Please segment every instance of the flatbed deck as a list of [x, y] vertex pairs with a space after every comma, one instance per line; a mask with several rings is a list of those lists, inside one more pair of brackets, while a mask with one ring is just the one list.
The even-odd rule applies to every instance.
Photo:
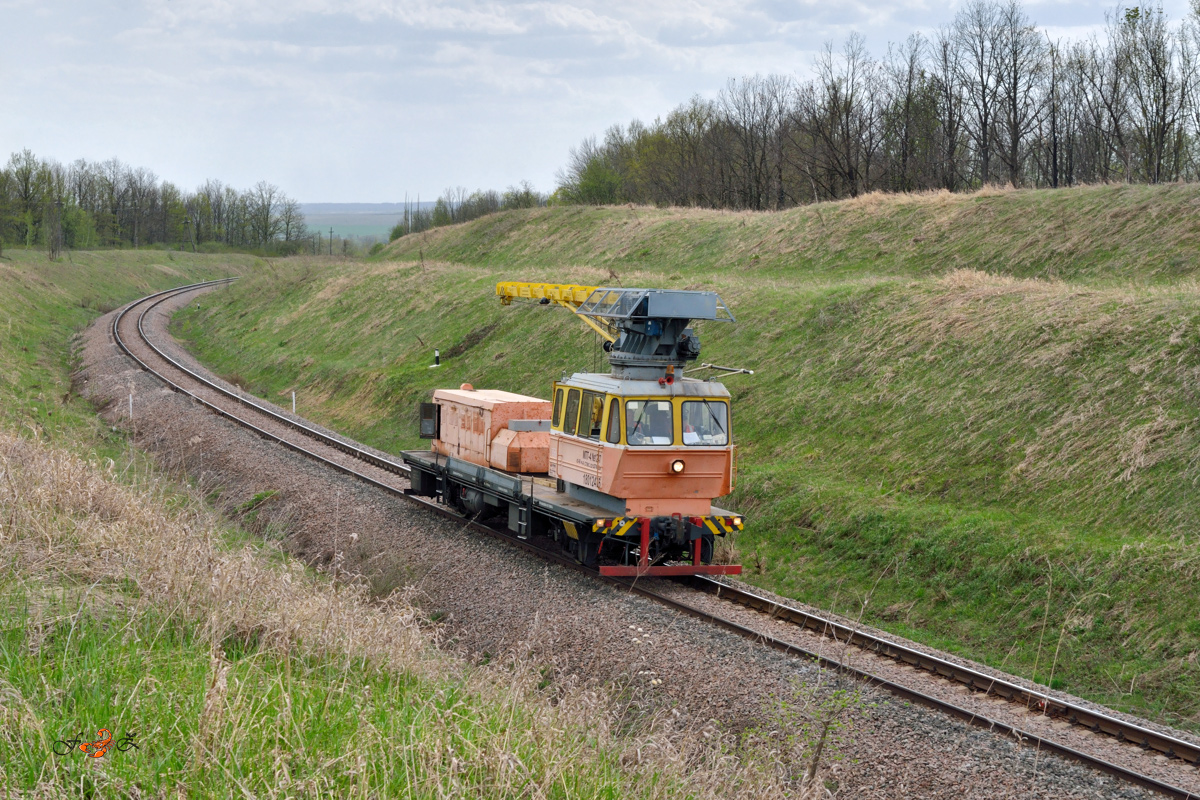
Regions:
[[[646, 519], [633, 528], [639, 518], [589, 503], [557, 489], [546, 474], [523, 475], [482, 466], [458, 458], [429, 451], [402, 451], [401, 457], [418, 472], [444, 477], [489, 497], [487, 502], [494, 506], [509, 506], [509, 528], [519, 532], [527, 530], [531, 514], [562, 520], [571, 538], [579, 538], [581, 543], [589, 536], [604, 536], [604, 530], [619, 530], [618, 535], [640, 536], [642, 553], [647, 551], [650, 521]], [[661, 576], [699, 574], [719, 575], [740, 574], [742, 568], [737, 565], [700, 564], [698, 548], [692, 564], [642, 564], [623, 566], [599, 566], [600, 574], [616, 576]], [[706, 525], [715, 533], [719, 532], [714, 525], [717, 521], [726, 526], [734, 517], [737, 528], [741, 528], [741, 518], [734, 513], [714, 506], [706, 518], [688, 517], [689, 524]], [[435, 491], [427, 485], [421, 494], [431, 494]], [[695, 540], [696, 549], [701, 545]]]

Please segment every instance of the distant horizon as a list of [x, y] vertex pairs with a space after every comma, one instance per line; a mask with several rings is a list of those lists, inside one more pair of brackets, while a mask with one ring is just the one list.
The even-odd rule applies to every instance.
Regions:
[[[300, 203], [300, 210], [311, 233], [325, 234], [332, 230], [334, 236], [364, 240], [388, 241], [392, 228], [403, 220], [405, 202], [351, 202], [347, 203], [329, 202]], [[418, 205], [414, 199], [407, 206], [430, 212], [437, 200], [424, 200]]]
[[[344, 214], [375, 214], [388, 215], [403, 214], [406, 204], [401, 202], [300, 202], [301, 210], [305, 215]], [[436, 204], [436, 200], [428, 200], [418, 203], [413, 199], [407, 204], [409, 208], [430, 209]]]

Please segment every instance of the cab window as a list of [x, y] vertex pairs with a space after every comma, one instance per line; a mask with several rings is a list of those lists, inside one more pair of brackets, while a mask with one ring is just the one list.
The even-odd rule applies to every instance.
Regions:
[[626, 429], [626, 442], [633, 446], [671, 445], [673, 440], [673, 414], [672, 403], [668, 400], [630, 400], [625, 403]]
[[620, 401], [616, 398], [612, 398], [609, 404], [609, 415], [606, 441], [613, 444], [619, 444], [620, 440]]
[[577, 435], [597, 440], [600, 438], [603, 413], [603, 395], [590, 392], [582, 392], [580, 417]]
[[580, 391], [577, 389], [571, 389], [568, 393], [566, 404], [565, 417], [563, 421], [563, 432], [567, 434], [574, 435], [576, 431], [576, 426], [580, 402]]
[[729, 444], [728, 406], [724, 401], [700, 400], [696, 401], [683, 401], [682, 406], [681, 426], [683, 444], [693, 446], [723, 446]]
[[564, 390], [560, 388], [555, 393], [555, 398], [553, 408], [552, 426], [560, 429], [562, 420], [562, 410]]

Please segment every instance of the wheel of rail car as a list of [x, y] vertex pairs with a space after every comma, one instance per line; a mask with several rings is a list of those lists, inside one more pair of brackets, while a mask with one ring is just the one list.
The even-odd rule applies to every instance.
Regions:
[[467, 514], [462, 502], [462, 488], [459, 484], [447, 481], [444, 501], [463, 516]]
[[577, 549], [578, 555], [575, 556], [576, 560], [581, 564], [588, 567], [595, 566], [598, 560], [598, 554], [597, 549], [599, 542], [585, 533], [581, 534], [580, 538], [577, 542]]

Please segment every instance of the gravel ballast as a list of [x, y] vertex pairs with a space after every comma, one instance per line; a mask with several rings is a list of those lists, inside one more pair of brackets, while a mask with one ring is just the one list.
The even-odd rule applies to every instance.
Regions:
[[[699, 727], [711, 723], [735, 731], [764, 721], [773, 698], [807, 697], [797, 686], [833, 686], [838, 679], [804, 660], [787, 656], [473, 532], [456, 523], [309, 460], [217, 416], [136, 367], [112, 341], [110, 315], [99, 320], [82, 336], [77, 386], [111, 424], [132, 429], [134, 441], [167, 468], [187, 474], [234, 516], [250, 499], [265, 492], [277, 492], [258, 509], [254, 525], [269, 535], [283, 531], [282, 547], [318, 568], [368, 576], [380, 588], [409, 585], [444, 628], [444, 640], [471, 659], [521, 653], [523, 658], [593, 682], [626, 685], [640, 708], [676, 710], [678, 724]], [[842, 741], [825, 761], [825, 776], [840, 796], [863, 798], [1152, 797], [1152, 793], [864, 686], [861, 697], [847, 712]], [[1100, 737], [1079, 731], [1064, 731], [1002, 703], [964, 697], [956, 686], [921, 675], [923, 693], [938, 688], [956, 701], [981, 702], [981, 712], [1041, 735], [1066, 734], [1077, 749], [1090, 749]], [[812, 649], [831, 646], [812, 634], [772, 622], [718, 599], [676, 588], [689, 605], [716, 604], [723, 615]], [[1200, 773], [1109, 740], [1111, 760], [1132, 759], [1137, 769], [1172, 784], [1200, 787]], [[174, 358], [202, 370], [165, 332], [169, 313], [188, 299], [169, 302], [148, 317], [147, 332]], [[870, 658], [872, 671], [896, 670], [898, 683], [906, 670], [887, 660]], [[128, 397], [133, 394], [133, 420], [128, 419]]]

